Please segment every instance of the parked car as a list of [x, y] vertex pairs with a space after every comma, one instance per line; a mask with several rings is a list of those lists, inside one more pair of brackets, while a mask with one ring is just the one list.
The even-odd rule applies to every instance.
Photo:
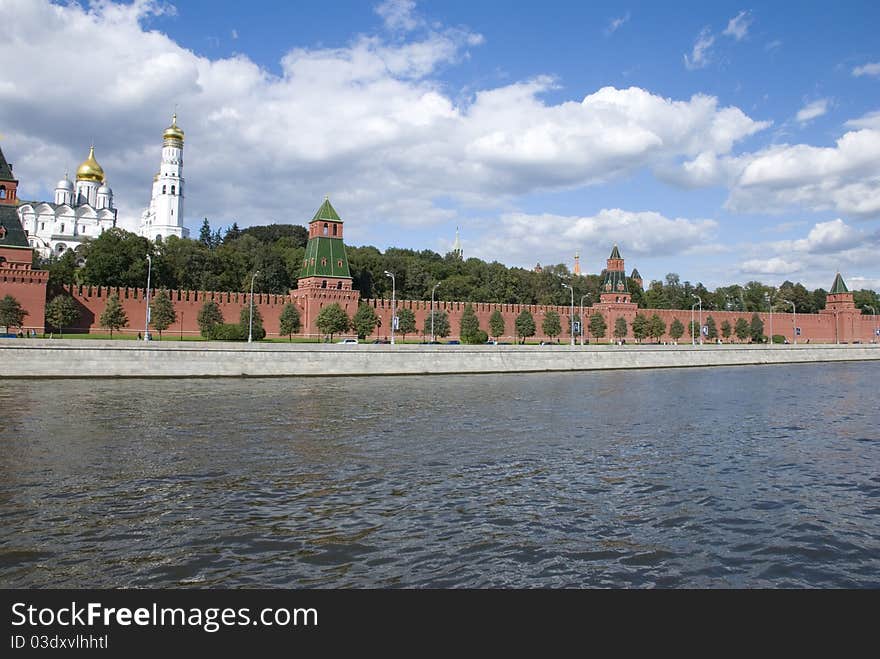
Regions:
[[374, 344], [390, 344], [390, 341], [386, 339], [377, 339], [372, 342]]
[[458, 340], [451, 340], [446, 343], [449, 345], [460, 345], [460, 341]]
[[352, 338], [346, 338], [336, 342], [339, 344], [357, 344], [359, 343], [358, 339]]

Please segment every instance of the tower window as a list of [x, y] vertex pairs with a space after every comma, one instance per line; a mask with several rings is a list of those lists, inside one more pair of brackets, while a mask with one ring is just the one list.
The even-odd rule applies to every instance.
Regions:
[[60, 233], [63, 234], [65, 229], [65, 225], [62, 223], [60, 226]]
[[323, 228], [323, 235], [326, 236], [328, 235], [328, 224], [326, 223], [324, 223]]
[[166, 185], [163, 185], [162, 188], [162, 194], [166, 194]]
[[323, 279], [321, 287], [323, 289], [327, 288], [327, 281]]
[[334, 223], [332, 234], [333, 232], [333, 236], [337, 236], [337, 230], [338, 226], [335, 224]]
[[321, 266], [325, 266], [327, 265], [327, 261], [326, 257], [323, 257], [321, 260]]
[[171, 188], [171, 195], [175, 195], [175, 185], [172, 185]]
[[342, 259], [338, 259], [337, 264], [338, 268], [342, 268], [343, 267], [343, 263]]
[[0, 199], [6, 199], [7, 197], [7, 191], [5, 186], [0, 185]]
[[41, 222], [40, 230], [43, 231], [45, 230], [45, 222]]
[[337, 284], [336, 288], [340, 290], [342, 289], [342, 283], [340, 280]]

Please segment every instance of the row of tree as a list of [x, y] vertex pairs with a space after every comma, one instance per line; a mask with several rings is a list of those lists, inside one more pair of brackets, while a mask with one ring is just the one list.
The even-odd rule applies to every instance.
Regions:
[[[255, 292], [283, 294], [296, 287], [308, 234], [303, 226], [273, 224], [240, 230], [234, 225], [221, 237], [205, 220], [199, 240], [171, 238], [156, 242], [115, 228], [58, 257], [35, 261], [35, 266], [49, 270], [51, 292], [58, 293], [60, 284], [83, 284], [142, 288], [147, 282], [147, 254], [152, 258], [151, 282], [154, 288], [227, 291], [249, 290], [252, 273], [260, 272], [254, 283]], [[383, 272], [395, 272], [398, 299], [429, 300], [435, 283], [442, 283], [436, 292], [439, 300], [523, 304], [568, 305], [571, 293], [561, 284], [568, 283], [573, 287], [576, 304], [582, 299], [588, 304], [599, 301], [601, 275], [572, 275], [564, 264], [550, 265], [537, 272], [473, 258], [463, 260], [451, 253], [444, 256], [429, 250], [387, 249], [384, 253], [372, 246], [346, 248], [354, 286], [364, 298], [390, 298], [392, 282]], [[637, 281], [627, 280], [634, 301], [641, 308], [668, 309], [690, 309], [699, 296], [704, 310], [757, 311], [791, 311], [791, 301], [799, 313], [814, 313], [824, 308], [827, 292], [821, 288], [810, 291], [801, 284], [787, 281], [775, 288], [756, 281], [709, 290], [702, 284], [683, 281], [673, 272], [661, 281], [651, 281], [644, 291]], [[867, 314], [870, 307], [880, 308], [880, 297], [872, 290], [854, 291], [854, 301]]]

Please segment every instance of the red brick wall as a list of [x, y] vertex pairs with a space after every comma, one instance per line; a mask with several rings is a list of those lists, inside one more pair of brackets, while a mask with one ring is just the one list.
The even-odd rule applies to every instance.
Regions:
[[46, 288], [48, 281], [48, 272], [20, 267], [7, 267], [12, 264], [4, 264], [5, 267], [0, 267], [0, 299], [10, 294], [20, 303], [27, 314], [24, 320], [24, 331], [33, 329], [42, 334], [45, 322], [44, 318], [46, 298]]

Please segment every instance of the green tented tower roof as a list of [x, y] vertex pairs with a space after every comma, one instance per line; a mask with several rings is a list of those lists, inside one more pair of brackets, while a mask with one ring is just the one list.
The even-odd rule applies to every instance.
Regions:
[[315, 214], [311, 221], [312, 222], [323, 220], [326, 220], [338, 222], [342, 222], [340, 217], [330, 203], [329, 198], [326, 198]]
[[0, 224], [3, 228], [0, 232], [0, 246], [5, 247], [11, 247], [30, 248], [26, 235], [21, 225], [18, 215], [16, 206], [10, 205], [0, 205]]
[[831, 294], [847, 293], [849, 292], [844, 280], [840, 273], [838, 272], [835, 278], [830, 291]]
[[2, 149], [0, 149], [0, 181], [15, 181], [11, 168], [7, 162], [2, 152]]
[[622, 258], [619, 251], [618, 246], [615, 244], [613, 247], [613, 249], [609, 258], [612, 259], [620, 259]]
[[634, 268], [631, 274], [630, 278], [633, 279], [641, 279], [641, 275], [640, 274], [636, 268]]

